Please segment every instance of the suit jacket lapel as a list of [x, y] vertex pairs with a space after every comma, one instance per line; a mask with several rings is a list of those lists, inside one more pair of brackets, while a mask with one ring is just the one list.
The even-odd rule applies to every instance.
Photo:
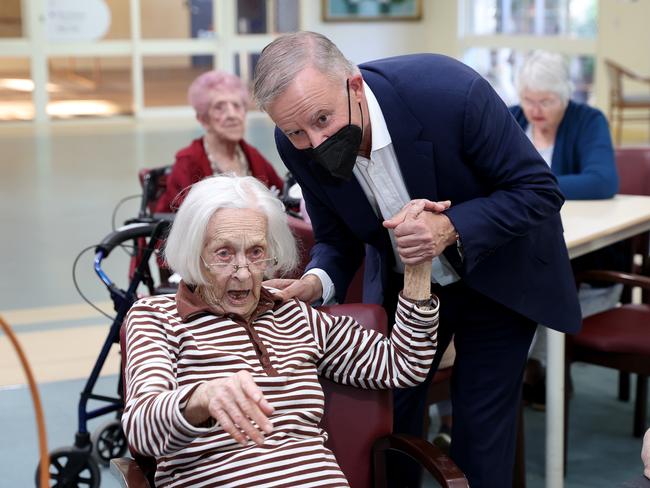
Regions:
[[431, 141], [420, 139], [422, 125], [405, 106], [402, 100], [393, 87], [386, 79], [374, 72], [362, 69], [363, 78], [370, 87], [378, 101], [389, 130], [405, 184], [411, 198], [427, 198], [431, 200], [437, 200], [437, 182], [433, 160], [433, 145]]

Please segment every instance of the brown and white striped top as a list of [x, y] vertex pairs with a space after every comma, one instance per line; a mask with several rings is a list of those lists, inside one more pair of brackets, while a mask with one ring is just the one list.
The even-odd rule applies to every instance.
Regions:
[[[275, 303], [268, 290], [262, 289], [260, 302], [249, 323], [237, 316], [218, 316], [182, 282], [177, 295], [163, 295], [144, 298], [135, 303], [127, 317], [127, 397], [122, 422], [129, 443], [137, 452], [157, 458], [156, 486], [193, 487], [344, 487], [348, 484], [333, 455], [324, 445], [327, 434], [319, 428], [324, 406], [323, 395], [317, 376], [321, 374], [335, 381], [365, 388], [412, 387], [425, 379], [436, 350], [438, 308], [424, 311], [400, 296], [394, 327], [390, 339], [364, 328], [349, 317], [333, 317], [296, 300]], [[241, 370], [250, 373], [274, 409], [270, 419], [274, 427], [261, 447], [252, 442], [241, 447], [214, 421], [209, 425], [195, 427], [186, 421], [182, 412], [193, 390], [202, 382], [231, 375]]]

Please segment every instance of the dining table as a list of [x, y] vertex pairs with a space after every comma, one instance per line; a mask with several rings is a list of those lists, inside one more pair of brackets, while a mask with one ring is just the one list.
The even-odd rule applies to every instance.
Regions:
[[[617, 195], [613, 198], [601, 200], [574, 200], [566, 201], [561, 211], [565, 239], [570, 258], [572, 259], [643, 233], [650, 231], [650, 196], [630, 195]], [[545, 474], [545, 488], [562, 488], [564, 484], [564, 416], [565, 366], [565, 334], [551, 329], [547, 328], [546, 417]]]

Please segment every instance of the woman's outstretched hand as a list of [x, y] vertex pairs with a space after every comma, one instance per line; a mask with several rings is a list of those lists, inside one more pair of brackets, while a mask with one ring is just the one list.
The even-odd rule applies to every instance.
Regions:
[[246, 445], [249, 439], [261, 446], [264, 442], [264, 435], [273, 432], [273, 426], [268, 417], [274, 410], [248, 371], [240, 371], [227, 378], [217, 379], [201, 384], [191, 396], [183, 413], [186, 419], [193, 425], [200, 425], [211, 417], [215, 419], [225, 431], [229, 434], [241, 445]]

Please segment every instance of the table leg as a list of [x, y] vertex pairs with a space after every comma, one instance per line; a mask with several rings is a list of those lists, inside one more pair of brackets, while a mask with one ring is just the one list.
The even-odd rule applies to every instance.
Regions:
[[564, 433], [563, 429], [564, 419], [565, 360], [565, 334], [551, 329], [547, 329], [547, 361], [546, 384], [546, 447], [545, 484], [546, 488], [562, 488], [564, 484]]

